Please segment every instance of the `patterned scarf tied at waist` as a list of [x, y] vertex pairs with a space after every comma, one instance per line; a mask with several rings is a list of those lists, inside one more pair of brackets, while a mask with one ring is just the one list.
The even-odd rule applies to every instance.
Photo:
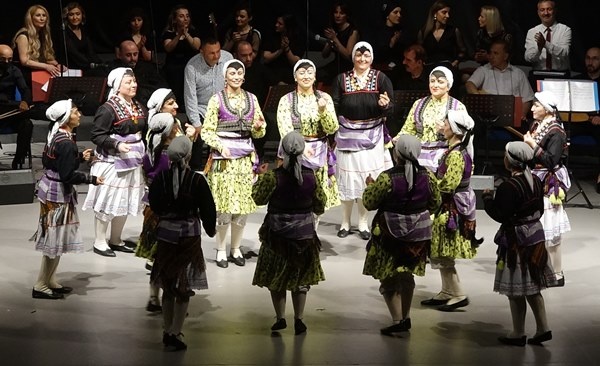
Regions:
[[337, 149], [341, 151], [350, 151], [348, 152], [374, 149], [373, 148], [384, 138], [384, 118], [379, 118], [368, 120], [353, 121], [339, 115], [339, 129], [335, 137]]

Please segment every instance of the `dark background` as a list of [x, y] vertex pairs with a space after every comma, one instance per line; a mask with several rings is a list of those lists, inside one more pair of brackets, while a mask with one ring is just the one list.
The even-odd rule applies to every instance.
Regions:
[[[186, 3], [191, 11], [194, 25], [203, 32], [210, 30], [208, 14], [213, 11], [218, 24], [218, 30], [221, 35], [233, 24], [233, 9], [241, 1], [231, 0], [164, 1], [112, 0], [79, 0], [87, 15], [87, 26], [99, 54], [111, 54], [116, 36], [122, 28], [123, 20], [130, 8], [140, 5], [152, 18], [151, 26], [159, 39], [164, 28], [170, 8], [176, 4]], [[478, 26], [477, 21], [481, 5], [494, 5], [500, 9], [505, 27], [515, 38], [514, 64], [521, 64], [525, 34], [528, 29], [540, 23], [536, 13], [537, 0], [456, 0], [448, 2], [452, 5], [451, 21], [462, 30], [468, 46], [472, 50], [473, 38]], [[263, 40], [270, 37], [274, 29], [275, 17], [287, 13], [295, 14], [298, 23], [305, 36], [307, 23], [310, 35], [321, 34], [324, 27], [328, 24], [333, 0], [250, 0], [254, 15], [253, 25], [263, 34]], [[575, 0], [565, 1], [557, 0], [558, 20], [571, 27], [573, 34], [571, 53], [572, 57], [571, 64], [574, 70], [581, 71], [583, 67], [583, 57], [587, 48], [600, 44], [600, 0]], [[49, 10], [55, 48], [61, 61], [62, 39], [60, 23], [60, 10], [68, 1], [51, 0], [35, 2], [26, 1], [12, 2], [0, 14], [0, 42], [9, 44], [17, 30], [22, 26], [25, 13], [28, 7], [36, 3], [44, 6]], [[381, 0], [347, 0], [352, 11], [354, 23], [359, 27], [363, 39], [368, 40], [384, 19], [381, 12]], [[402, 8], [402, 22], [405, 32], [413, 36], [424, 23], [428, 9], [434, 0], [404, 0]], [[311, 50], [319, 50], [322, 46], [313, 41], [310, 45]]]

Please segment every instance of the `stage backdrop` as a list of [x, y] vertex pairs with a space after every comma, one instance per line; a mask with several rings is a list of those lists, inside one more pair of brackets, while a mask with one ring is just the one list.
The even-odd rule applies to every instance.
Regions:
[[[131, 7], [140, 6], [148, 13], [150, 26], [160, 40], [170, 8], [183, 1], [153, 1], [79, 0], [87, 15], [87, 27], [90, 31], [98, 53], [109, 54], [113, 52], [114, 40], [124, 24], [123, 18]], [[451, 21], [462, 30], [468, 46], [472, 49], [480, 7], [487, 4], [497, 6], [502, 13], [505, 26], [515, 37], [514, 63], [521, 63], [525, 35], [528, 29], [540, 23], [536, 11], [537, 0], [455, 0], [448, 2], [452, 5]], [[278, 15], [289, 13], [294, 14], [301, 32], [310, 39], [309, 46], [312, 50], [318, 50], [323, 46], [314, 40], [314, 35], [323, 33], [323, 28], [328, 25], [333, 0], [255, 0], [250, 2], [254, 13], [253, 23], [266, 40], [272, 36], [275, 20]], [[578, 0], [557, 0], [559, 21], [570, 26], [573, 30], [572, 53], [572, 68], [581, 72], [583, 66], [583, 58], [586, 48], [600, 43], [600, 34], [597, 27], [600, 1]], [[64, 54], [60, 22], [61, 6], [66, 6], [69, 1], [43, 0], [38, 2], [28, 1], [11, 2], [10, 11], [6, 8], [0, 15], [0, 42], [10, 44], [15, 33], [22, 25], [26, 9], [33, 4], [41, 4], [49, 10], [55, 48], [60, 57]], [[193, 23], [205, 33], [212, 29], [208, 21], [208, 13], [214, 13], [218, 26], [218, 31], [221, 37], [234, 21], [233, 9], [241, 1], [231, 0], [187, 1], [192, 13]], [[359, 27], [363, 39], [369, 40], [383, 20], [381, 12], [381, 0], [346, 0], [352, 12], [355, 24]], [[433, 0], [404, 0], [402, 12], [402, 23], [407, 34], [414, 37], [424, 23], [427, 11]]]

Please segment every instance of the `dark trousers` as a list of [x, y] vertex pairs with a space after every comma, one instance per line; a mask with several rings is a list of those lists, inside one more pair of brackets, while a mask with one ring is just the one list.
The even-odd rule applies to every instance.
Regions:
[[[205, 164], [206, 160], [203, 156], [204, 143], [199, 134], [192, 146], [192, 152], [191, 157], [189, 163], [191, 170], [200, 171], [204, 169]], [[201, 116], [201, 122], [204, 123], [204, 118]]]
[[32, 137], [33, 125], [32, 121], [22, 115], [17, 115], [0, 120], [0, 134], [17, 133], [16, 151], [14, 160], [18, 162], [23, 162], [26, 155], [30, 148], [31, 141]]

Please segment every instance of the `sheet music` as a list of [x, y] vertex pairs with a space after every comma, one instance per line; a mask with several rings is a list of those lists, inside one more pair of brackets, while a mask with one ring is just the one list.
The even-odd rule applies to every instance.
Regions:
[[[82, 77], [83, 74], [81, 69], [69, 69], [67, 70], [61, 74], [61, 77]], [[49, 81], [49, 79], [41, 88], [44, 92], [48, 92]]]
[[587, 80], [555, 80], [538, 80], [538, 90], [543, 91], [551, 91], [557, 98], [559, 103], [557, 107], [559, 111], [588, 112], [600, 111], [600, 104], [598, 92], [598, 85], [596, 82]]

